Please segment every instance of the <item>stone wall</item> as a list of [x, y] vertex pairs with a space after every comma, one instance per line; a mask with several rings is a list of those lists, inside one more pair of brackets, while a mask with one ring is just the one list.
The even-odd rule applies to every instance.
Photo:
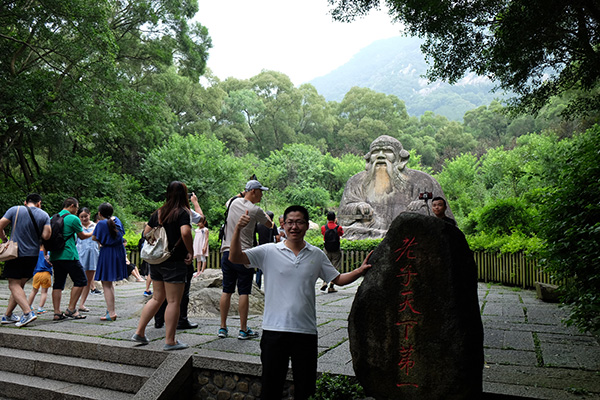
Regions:
[[[260, 398], [261, 388], [261, 381], [260, 376], [256, 376], [224, 371], [219, 371], [208, 369], [204, 369], [194, 368], [193, 374], [194, 390], [193, 388], [194, 399], [209, 400], [254, 400]], [[284, 400], [293, 400], [293, 390], [292, 383], [288, 381], [285, 385], [284, 390]]]

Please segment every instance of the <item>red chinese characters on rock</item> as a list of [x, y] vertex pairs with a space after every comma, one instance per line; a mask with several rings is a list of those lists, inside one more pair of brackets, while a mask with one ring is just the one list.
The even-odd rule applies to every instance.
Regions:
[[416, 309], [413, 297], [414, 293], [411, 289], [411, 285], [418, 276], [418, 272], [414, 271], [412, 261], [416, 259], [415, 248], [418, 244], [414, 238], [404, 238], [401, 246], [393, 252], [397, 254], [395, 261], [399, 264], [399, 272], [396, 276], [400, 283], [406, 290], [401, 292], [401, 298], [398, 307], [398, 321], [395, 325], [404, 329], [401, 341], [402, 341], [399, 353], [399, 360], [398, 364], [399, 370], [399, 380], [396, 384], [397, 387], [403, 387], [407, 386], [417, 388], [419, 387], [418, 383], [410, 382], [410, 373], [416, 364], [413, 357], [414, 349], [410, 334], [415, 327], [419, 324], [422, 313]]
[[411, 344], [407, 347], [402, 347], [400, 350], [400, 357], [401, 357], [400, 361], [398, 365], [400, 366], [400, 370], [405, 370], [405, 372], [408, 377], [409, 373], [409, 370], [413, 368], [415, 363], [411, 358], [412, 354], [414, 350]]
[[412, 272], [412, 265], [409, 265], [403, 268], [400, 268], [400, 273], [395, 277], [400, 278], [402, 278], [402, 282], [401, 280], [402, 285], [406, 287], [410, 285], [411, 279], [413, 276], [417, 276], [418, 274], [414, 272]]
[[416, 256], [414, 254], [414, 250], [410, 248], [419, 244], [415, 242], [415, 238], [414, 237], [411, 239], [405, 238], [401, 247], [395, 250], [394, 253], [399, 253], [398, 257], [396, 258], [396, 262], [400, 261], [403, 257], [406, 257], [406, 259], [416, 259]]

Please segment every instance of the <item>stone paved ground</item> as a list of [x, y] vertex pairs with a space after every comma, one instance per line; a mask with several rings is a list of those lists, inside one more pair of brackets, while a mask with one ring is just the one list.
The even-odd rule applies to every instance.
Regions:
[[[484, 391], [492, 393], [520, 396], [538, 399], [600, 399], [600, 347], [597, 339], [588, 334], [582, 334], [573, 328], [566, 327], [561, 322], [567, 315], [566, 309], [537, 300], [533, 291], [480, 283], [478, 291], [485, 333]], [[119, 345], [127, 345], [124, 341], [133, 335], [143, 303], [144, 283], [130, 282], [116, 287], [118, 320], [114, 322], [101, 322], [100, 318], [105, 312], [103, 295], [91, 295], [87, 303], [91, 310], [86, 320], [52, 322], [52, 312], [41, 315], [38, 320], [21, 329], [42, 334], [49, 332], [70, 334], [91, 340], [100, 338], [118, 341]], [[359, 281], [327, 295], [316, 288], [319, 332], [319, 370], [353, 375], [347, 331], [347, 318]], [[259, 340], [240, 341], [235, 336], [220, 340], [215, 336], [220, 324], [218, 318], [198, 318], [191, 316], [191, 320], [200, 323], [199, 329], [178, 332], [178, 339], [191, 345], [189, 352], [221, 359], [244, 360], [259, 362]], [[151, 348], [162, 349], [165, 330], [149, 326], [147, 330]], [[0, 281], [0, 312], [4, 312], [9, 294], [7, 281]], [[252, 315], [248, 325], [259, 330], [262, 320], [261, 315]], [[239, 320], [233, 316], [230, 320], [230, 332], [238, 332]], [[12, 325], [4, 325], [0, 329], [14, 329], [15, 335], [20, 330]], [[63, 295], [63, 308], [69, 293], [66, 289]], [[31, 291], [31, 284], [27, 284], [25, 292]], [[51, 311], [50, 298], [45, 307]]]

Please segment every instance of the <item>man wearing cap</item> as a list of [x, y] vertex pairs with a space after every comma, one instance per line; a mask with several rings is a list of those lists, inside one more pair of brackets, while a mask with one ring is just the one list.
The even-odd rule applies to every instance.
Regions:
[[243, 264], [236, 264], [229, 261], [229, 250], [235, 227], [241, 216], [248, 214], [249, 222], [240, 233], [241, 248], [244, 250], [252, 248], [254, 244], [255, 227], [256, 223], [260, 223], [270, 229], [273, 225], [272, 221], [266, 213], [256, 205], [261, 199], [264, 191], [269, 190], [256, 180], [249, 180], [246, 185], [242, 198], [233, 198], [226, 204], [229, 208], [225, 229], [225, 235], [222, 242], [221, 251], [222, 255], [221, 264], [223, 275], [223, 292], [220, 299], [220, 309], [221, 325], [218, 333], [219, 337], [224, 338], [228, 336], [227, 319], [232, 295], [237, 284], [239, 299], [238, 309], [240, 317], [240, 330], [237, 339], [246, 340], [259, 336], [247, 326], [249, 307], [249, 296], [251, 292], [253, 277], [253, 270], [245, 268]]

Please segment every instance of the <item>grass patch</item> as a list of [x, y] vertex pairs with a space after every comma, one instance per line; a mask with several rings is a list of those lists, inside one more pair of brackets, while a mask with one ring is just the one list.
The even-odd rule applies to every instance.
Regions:
[[541, 343], [537, 334], [537, 332], [532, 332], [536, 357], [537, 361], [537, 366], [540, 367], [544, 367], [544, 363], [543, 356], [541, 348]]
[[576, 395], [590, 395], [590, 392], [587, 390], [583, 388], [581, 388], [569, 387], [564, 390], [567, 392]]
[[328, 352], [338, 347], [347, 341], [348, 341], [348, 338], [345, 338], [343, 339], [334, 345], [330, 347], [322, 352], [318, 354], [318, 358], [319, 358]]

